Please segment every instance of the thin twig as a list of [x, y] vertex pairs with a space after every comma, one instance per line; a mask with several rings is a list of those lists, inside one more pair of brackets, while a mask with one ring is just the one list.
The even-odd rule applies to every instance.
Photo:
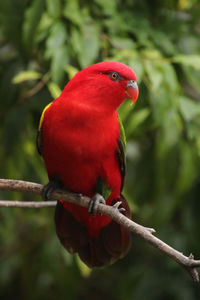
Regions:
[[24, 94], [23, 99], [31, 98], [33, 96], [41, 90], [45, 85], [48, 81], [50, 77], [49, 73], [46, 73], [41, 79], [33, 88], [29, 90]]
[[[151, 228], [147, 228], [136, 223], [126, 217], [117, 210], [117, 209], [107, 205], [99, 204], [98, 211], [104, 215], [106, 215], [111, 218], [116, 222], [129, 229], [130, 231], [139, 236], [152, 245], [158, 249], [163, 253], [170, 257], [182, 266], [188, 271], [192, 278], [195, 283], [199, 283], [199, 278], [197, 270], [194, 268], [200, 267], [200, 260], [195, 260], [192, 254], [188, 257], [184, 255], [159, 239], [152, 234], [156, 231]], [[21, 192], [26, 192], [41, 195], [43, 189], [43, 185], [24, 181], [16, 180], [0, 179], [0, 190], [12, 191]], [[82, 195], [66, 192], [60, 191], [56, 191], [52, 193], [52, 198], [56, 200], [62, 200], [74, 203], [87, 208], [90, 200], [91, 199], [87, 197]], [[6, 207], [10, 206], [21, 207], [31, 207], [35, 208], [53, 206], [57, 205], [55, 201], [41, 202], [31, 202], [9, 201], [4, 201], [0, 201], [0, 206], [4, 206]]]
[[28, 208], [34, 208], [51, 207], [55, 207], [57, 202], [58, 201], [42, 201], [38, 202], [34, 201], [22, 201], [4, 200], [0, 200], [0, 207], [11, 207]]

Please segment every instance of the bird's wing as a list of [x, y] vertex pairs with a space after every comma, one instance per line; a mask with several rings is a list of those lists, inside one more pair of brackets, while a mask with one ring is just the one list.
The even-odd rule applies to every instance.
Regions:
[[120, 139], [118, 140], [117, 157], [119, 165], [121, 176], [121, 191], [122, 191], [124, 184], [125, 179], [126, 165], [125, 151], [126, 147], [126, 138], [124, 129], [123, 125], [119, 116], [118, 115], [118, 119], [120, 127]]
[[45, 113], [48, 108], [49, 108], [52, 103], [51, 101], [43, 110], [43, 111], [40, 118], [38, 129], [36, 140], [37, 149], [40, 155], [42, 155], [43, 151], [43, 145], [42, 130], [42, 126], [44, 118]]
[[[126, 141], [125, 132], [122, 123], [118, 115], [118, 119], [120, 127], [120, 137], [117, 142], [117, 144], [116, 155], [120, 172], [121, 176], [121, 192], [122, 190], [124, 185], [126, 168], [125, 157], [125, 151]], [[109, 197], [112, 192], [112, 190], [107, 184], [104, 179], [100, 178], [99, 177], [95, 188], [95, 192], [100, 194], [106, 199]]]

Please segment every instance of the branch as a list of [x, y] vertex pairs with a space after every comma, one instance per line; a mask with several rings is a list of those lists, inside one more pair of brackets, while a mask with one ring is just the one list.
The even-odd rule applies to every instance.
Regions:
[[13, 207], [30, 208], [34, 208], [51, 207], [55, 207], [57, 203], [57, 201], [43, 201], [39, 202], [33, 201], [22, 201], [4, 200], [0, 200], [0, 207]]
[[[194, 268], [200, 267], [200, 260], [195, 260], [192, 254], [188, 257], [184, 255], [180, 252], [176, 250], [152, 234], [156, 231], [151, 228], [147, 228], [140, 225], [127, 218], [123, 214], [119, 213], [117, 209], [107, 205], [99, 204], [98, 209], [99, 212], [109, 217], [119, 224], [125, 227], [135, 234], [139, 236], [146, 241], [155, 247], [178, 263], [188, 271], [192, 278], [195, 283], [199, 283], [199, 278], [197, 270]], [[12, 191], [19, 192], [25, 192], [32, 193], [38, 195], [42, 195], [43, 185], [25, 181], [16, 180], [0, 179], [0, 190]], [[57, 190], [52, 193], [52, 198], [56, 200], [62, 200], [74, 203], [87, 208], [91, 198], [81, 195]], [[33, 202], [8, 201], [0, 200], [0, 206], [8, 207], [9, 206], [22, 207], [37, 208], [55, 206], [57, 201]]]

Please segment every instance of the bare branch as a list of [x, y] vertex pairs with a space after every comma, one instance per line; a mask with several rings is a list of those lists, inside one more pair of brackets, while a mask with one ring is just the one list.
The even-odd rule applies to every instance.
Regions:
[[[184, 255], [159, 239], [152, 234], [156, 231], [151, 228], [147, 228], [136, 223], [126, 217], [117, 210], [117, 209], [107, 205], [99, 204], [98, 211], [107, 216], [111, 218], [116, 222], [129, 229], [130, 231], [139, 236], [152, 245], [158, 249], [163, 253], [170, 257], [186, 269], [192, 278], [195, 283], [199, 283], [199, 278], [197, 270], [194, 268], [200, 267], [200, 260], [195, 260], [192, 254], [188, 257]], [[0, 190], [32, 193], [37, 195], [41, 195], [43, 187], [43, 185], [38, 184], [30, 182], [15, 180], [0, 179]], [[91, 199], [87, 197], [82, 195], [66, 192], [60, 191], [56, 191], [52, 193], [52, 198], [56, 200], [62, 200], [74, 203], [87, 208], [90, 200]], [[41, 202], [36, 202], [5, 201], [0, 201], [0, 206], [30, 207], [35, 208], [53, 206], [57, 205], [55, 201]]]
[[51, 207], [55, 207], [57, 202], [58, 201], [43, 201], [39, 202], [33, 201], [22, 201], [4, 200], [0, 200], [0, 207], [10, 207], [33, 208]]

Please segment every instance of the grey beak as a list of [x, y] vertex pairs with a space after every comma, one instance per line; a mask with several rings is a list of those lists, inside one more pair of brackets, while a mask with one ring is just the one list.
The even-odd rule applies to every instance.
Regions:
[[129, 80], [126, 88], [132, 87], [133, 88], [138, 89], [138, 85], [137, 85], [136, 81], [132, 80]]

